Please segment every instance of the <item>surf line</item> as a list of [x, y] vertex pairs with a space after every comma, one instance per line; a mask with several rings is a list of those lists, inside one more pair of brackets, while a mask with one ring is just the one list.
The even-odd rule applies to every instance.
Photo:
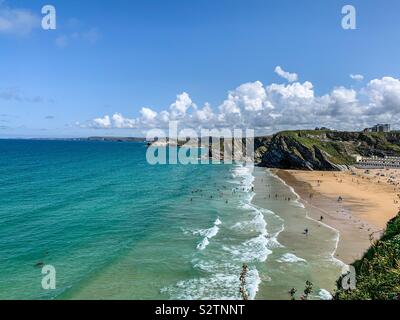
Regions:
[[346, 263], [336, 257], [336, 252], [337, 252], [340, 241], [340, 231], [337, 229], [321, 221], [317, 220], [313, 218], [308, 214], [308, 210], [306, 209], [305, 205], [307, 205], [314, 208], [319, 211], [329, 215], [329, 213], [323, 209], [315, 206], [310, 203], [306, 200], [300, 197], [300, 195], [295, 191], [293, 187], [288, 184], [281, 178], [276, 174], [272, 173], [271, 170], [267, 169], [268, 172], [275, 178], [283, 183], [296, 197], [297, 202], [301, 204], [305, 210], [305, 215], [306, 219], [308, 219], [318, 223], [319, 224], [329, 229], [334, 231], [336, 234], [335, 248], [331, 254], [331, 257], [333, 261], [344, 267], [348, 266]]

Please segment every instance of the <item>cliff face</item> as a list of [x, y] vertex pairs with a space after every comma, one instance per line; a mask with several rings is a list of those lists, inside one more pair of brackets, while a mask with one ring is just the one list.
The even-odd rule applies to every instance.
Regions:
[[337, 171], [347, 169], [349, 165], [354, 164], [356, 155], [369, 156], [386, 156], [391, 155], [400, 156], [400, 133], [369, 133], [301, 130], [303, 131], [288, 131], [279, 133], [271, 137], [257, 138], [255, 143], [256, 153], [255, 151], [256, 159], [260, 166], [288, 169], [316, 170]]

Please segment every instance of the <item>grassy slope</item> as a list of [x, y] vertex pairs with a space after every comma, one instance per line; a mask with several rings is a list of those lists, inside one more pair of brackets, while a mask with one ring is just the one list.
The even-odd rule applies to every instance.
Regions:
[[325, 134], [329, 132], [327, 131], [298, 130], [300, 131], [289, 131], [281, 132], [280, 135], [292, 138], [292, 139], [301, 144], [313, 152], [315, 147], [325, 152], [329, 155], [328, 158], [332, 163], [343, 165], [350, 165], [355, 163], [355, 158], [349, 155], [348, 150], [347, 151], [344, 142], [331, 141], [327, 141], [327, 139], [320, 138]]
[[[357, 279], [356, 289], [347, 291], [340, 289], [336, 292], [335, 299], [340, 300], [391, 300], [400, 298], [400, 214], [389, 222], [383, 237], [370, 248], [361, 260], [356, 261], [353, 265], [356, 271], [356, 281]], [[338, 280], [338, 287], [340, 288], [341, 280]]]

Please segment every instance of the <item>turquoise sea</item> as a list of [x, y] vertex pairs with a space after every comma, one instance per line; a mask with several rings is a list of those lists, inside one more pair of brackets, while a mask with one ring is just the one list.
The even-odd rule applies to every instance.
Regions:
[[[310, 220], [291, 189], [270, 173], [240, 164], [224, 165], [149, 165], [146, 160], [146, 146], [142, 143], [71, 141], [0, 140], [0, 299], [239, 299], [239, 277], [243, 263], [249, 264], [247, 287], [251, 299], [288, 299], [287, 291], [293, 286], [302, 287], [307, 279], [313, 280], [316, 288], [315, 298], [326, 297], [340, 271], [340, 263], [331, 257], [339, 236], [332, 230]], [[56, 270], [56, 290], [46, 290], [42, 288], [41, 264], [54, 266]], [[297, 248], [294, 240], [306, 226], [317, 230], [307, 244]], [[277, 193], [280, 199], [270, 199], [269, 195]]]

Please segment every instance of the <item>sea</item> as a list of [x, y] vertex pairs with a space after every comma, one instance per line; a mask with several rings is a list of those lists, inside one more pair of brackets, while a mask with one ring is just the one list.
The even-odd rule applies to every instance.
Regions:
[[[296, 287], [299, 298], [307, 280], [313, 283], [313, 291], [309, 299], [330, 299], [344, 264], [333, 257], [340, 237], [338, 231], [310, 218], [305, 207], [293, 189], [267, 169], [241, 163], [228, 164], [150, 165], [146, 159], [147, 146], [140, 142], [72, 141], [53, 140], [0, 140], [0, 299], [33, 299], [37, 300], [58, 299], [161, 299], [165, 300], [210, 299], [241, 300], [239, 277], [245, 264], [248, 268], [245, 288], [250, 299], [284, 300], [290, 299], [289, 290]], [[45, 288], [42, 284], [45, 275], [43, 266], [53, 266], [55, 273], [55, 288]]]

